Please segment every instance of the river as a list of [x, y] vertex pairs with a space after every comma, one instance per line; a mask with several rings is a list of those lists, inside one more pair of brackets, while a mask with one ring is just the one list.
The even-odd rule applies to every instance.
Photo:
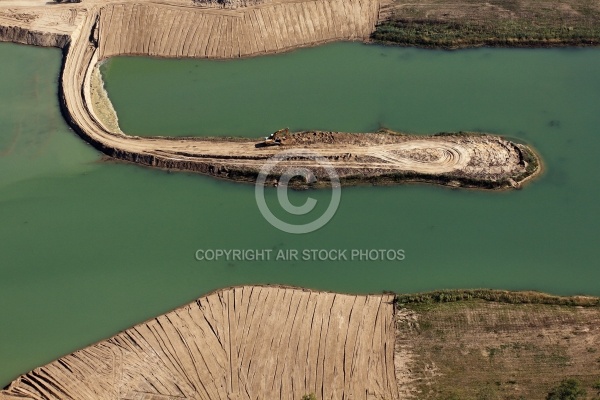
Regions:
[[[596, 258], [600, 218], [597, 155], [600, 144], [600, 49], [565, 49], [541, 50], [483, 49], [447, 52], [338, 43], [279, 55], [232, 61], [169, 60], [123, 57], [110, 60], [101, 68], [124, 131], [136, 135], [215, 135], [262, 136], [282, 127], [363, 132], [385, 127], [424, 135], [441, 131], [475, 130], [499, 133], [532, 145], [543, 157], [546, 173], [520, 191], [486, 192], [417, 185], [344, 188], [338, 212], [326, 226], [310, 234], [294, 235], [278, 231], [264, 219], [257, 208], [253, 186], [184, 173], [170, 173], [125, 164], [101, 161], [101, 156], [70, 130], [60, 115], [57, 96], [61, 51], [0, 43], [0, 243], [0, 384], [6, 384], [19, 374], [191, 300], [211, 290], [237, 284], [274, 283], [353, 293], [483, 287], [538, 290], [558, 294], [600, 294], [600, 267]], [[248, 249], [303, 250], [403, 249], [406, 259], [389, 261], [340, 260], [196, 261], [197, 249]], [[300, 205], [309, 196], [326, 205], [330, 195], [327, 191], [292, 192], [292, 201]], [[273, 202], [275, 189], [269, 189], [266, 196]]]

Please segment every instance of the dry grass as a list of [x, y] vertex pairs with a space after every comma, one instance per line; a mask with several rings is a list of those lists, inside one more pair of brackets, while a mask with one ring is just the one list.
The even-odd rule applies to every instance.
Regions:
[[411, 392], [417, 399], [544, 399], [551, 388], [565, 378], [571, 377], [581, 381], [588, 394], [588, 398], [593, 398], [597, 391], [593, 387], [600, 379], [600, 308], [593, 306], [589, 307], [542, 304], [511, 304], [474, 299], [451, 302], [408, 303], [398, 306], [397, 332], [398, 338], [397, 349], [409, 363], [410, 376], [405, 380], [404, 393]]
[[381, 22], [372, 37], [380, 41], [429, 47], [444, 47], [451, 48], [486, 45], [495, 46], [545, 46], [568, 45], [600, 45], [600, 3], [592, 0], [550, 0], [546, 1], [524, 0], [493, 0], [485, 2], [470, 0], [434, 0], [400, 1], [396, 0], [383, 7]]
[[92, 71], [90, 82], [90, 92], [92, 103], [92, 107], [95, 114], [108, 130], [115, 132], [121, 132], [118, 122], [118, 117], [105, 89], [100, 72], [97, 66]]

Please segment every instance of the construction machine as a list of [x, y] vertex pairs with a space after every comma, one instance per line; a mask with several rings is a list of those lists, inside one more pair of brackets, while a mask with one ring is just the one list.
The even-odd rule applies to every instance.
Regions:
[[265, 140], [260, 143], [259, 142], [259, 147], [266, 146], [272, 146], [276, 145], [278, 146], [283, 145], [289, 134], [289, 128], [285, 128], [277, 131], [273, 133], [267, 137], [265, 137]]

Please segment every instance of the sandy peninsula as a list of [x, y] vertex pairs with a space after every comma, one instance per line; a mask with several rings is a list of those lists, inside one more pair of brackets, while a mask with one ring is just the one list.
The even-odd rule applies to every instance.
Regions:
[[[60, 89], [62, 111], [70, 126], [85, 140], [110, 158], [158, 168], [198, 172], [232, 180], [255, 181], [263, 164], [279, 152], [305, 148], [327, 159], [339, 175], [342, 184], [424, 182], [461, 187], [500, 189], [517, 187], [540, 171], [539, 157], [526, 145], [514, 143], [497, 136], [460, 133], [419, 137], [385, 132], [358, 135], [338, 132], [297, 132], [285, 146], [256, 148], [257, 140], [209, 140], [200, 138], [141, 137], [126, 135], [121, 131], [109, 100], [104, 95], [97, 67], [104, 58], [121, 55], [142, 55], [162, 57], [191, 57], [228, 59], [286, 51], [290, 49], [338, 40], [368, 40], [380, 20], [383, 3], [377, 0], [307, 0], [299, 1], [265, 0], [248, 2], [134, 1], [84, 1], [80, 3], [47, 4], [32, 0], [0, 3], [0, 39], [16, 42], [63, 48], [65, 53]], [[281, 167], [299, 166], [314, 170], [317, 184], [328, 184], [317, 160], [299, 156], [285, 160]], [[268, 183], [277, 182], [279, 172], [275, 170]]]

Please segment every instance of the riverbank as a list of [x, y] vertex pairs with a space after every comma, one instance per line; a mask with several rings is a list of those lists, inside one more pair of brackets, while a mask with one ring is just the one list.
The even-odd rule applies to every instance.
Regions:
[[450, 291], [442, 298], [439, 292], [414, 295], [348, 295], [279, 286], [244, 286], [215, 291], [193, 302], [21, 376], [0, 393], [0, 400], [26, 395], [30, 399], [119, 395], [126, 396], [149, 395], [204, 399], [298, 398], [313, 392], [317, 399], [355, 397], [366, 393], [368, 399], [429, 398], [471, 398], [486, 393], [504, 398], [541, 397], [565, 377], [577, 377], [587, 389], [600, 377], [593, 365], [597, 358], [596, 345], [600, 340], [600, 311], [598, 298], [550, 296], [532, 292], [478, 291]]
[[393, 358], [394, 327], [393, 320], [393, 296], [383, 295], [354, 296], [280, 287], [256, 287], [248, 286], [220, 290], [164, 315], [138, 325], [107, 340], [77, 352], [19, 378], [0, 394], [0, 400], [21, 395], [31, 399], [48, 398], [133, 398], [141, 396], [204, 399], [298, 399], [309, 393], [319, 393], [319, 398], [360, 398], [366, 394], [373, 399], [388, 399], [397, 398]]

